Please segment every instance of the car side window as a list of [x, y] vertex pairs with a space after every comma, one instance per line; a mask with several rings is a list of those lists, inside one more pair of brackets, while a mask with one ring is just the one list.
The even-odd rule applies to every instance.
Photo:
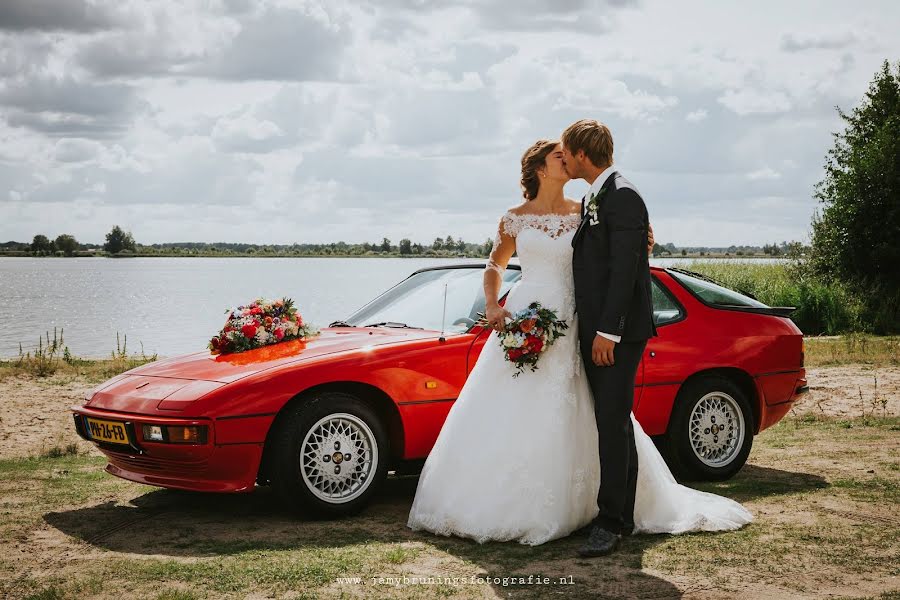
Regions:
[[660, 326], [680, 320], [684, 315], [683, 310], [663, 287], [656, 277], [652, 277], [652, 301], [654, 322], [656, 326]]

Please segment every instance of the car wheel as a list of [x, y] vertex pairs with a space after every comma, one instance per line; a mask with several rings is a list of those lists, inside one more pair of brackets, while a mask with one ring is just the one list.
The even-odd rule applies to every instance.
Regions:
[[321, 394], [288, 408], [280, 417], [272, 439], [270, 479], [273, 490], [286, 507], [319, 517], [337, 517], [356, 513], [368, 503], [386, 477], [389, 452], [387, 434], [373, 409], [353, 395], [332, 392]]
[[679, 391], [667, 431], [662, 441], [671, 468], [680, 479], [718, 481], [730, 478], [742, 468], [748, 458], [753, 442], [753, 414], [745, 394], [732, 380], [719, 376], [706, 376], [690, 382]]

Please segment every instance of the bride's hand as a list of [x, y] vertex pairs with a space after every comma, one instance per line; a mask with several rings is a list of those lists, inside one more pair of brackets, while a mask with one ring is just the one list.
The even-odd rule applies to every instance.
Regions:
[[496, 305], [487, 308], [485, 312], [485, 317], [488, 323], [488, 326], [500, 332], [504, 331], [505, 325], [505, 319], [513, 316], [501, 306]]

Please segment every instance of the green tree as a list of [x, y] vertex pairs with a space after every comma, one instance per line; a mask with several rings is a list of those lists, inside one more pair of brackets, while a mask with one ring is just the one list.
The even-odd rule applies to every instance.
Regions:
[[654, 243], [654, 245], [652, 249], [652, 255], [655, 257], [659, 256], [661, 253], [665, 251], [665, 248], [661, 246], [657, 243]]
[[408, 254], [412, 254], [412, 245], [411, 240], [405, 238], [400, 241], [399, 246], [399, 251], [401, 255]]
[[884, 61], [881, 70], [876, 74], [860, 104], [848, 114], [837, 108], [839, 116], [845, 123], [845, 130], [834, 134], [835, 142], [826, 159], [824, 179], [817, 184], [815, 195], [823, 205], [821, 212], [817, 210], [812, 222], [812, 240], [809, 264], [814, 273], [829, 281], [844, 282], [861, 292], [861, 299], [866, 305], [866, 319], [877, 332], [890, 333], [900, 330], [900, 247], [896, 239], [900, 226], [900, 95], [900, 63], [893, 73], [889, 61]]
[[432, 249], [436, 251], [442, 249], [444, 242], [443, 238], [437, 237], [434, 241], [432, 245]]
[[111, 231], [106, 234], [106, 242], [103, 247], [104, 251], [114, 254], [127, 250], [133, 252], [136, 250], [136, 245], [131, 233], [123, 230], [116, 224]]
[[57, 250], [63, 251], [66, 256], [71, 256], [79, 249], [79, 244], [73, 236], [68, 234], [61, 234], [56, 238], [55, 243]]
[[390, 252], [391, 250], [391, 243], [389, 239], [385, 237], [382, 241], [380, 247], [381, 251], [384, 252]]
[[51, 253], [54, 249], [53, 243], [45, 235], [39, 234], [34, 236], [30, 249], [34, 254], [44, 254]]

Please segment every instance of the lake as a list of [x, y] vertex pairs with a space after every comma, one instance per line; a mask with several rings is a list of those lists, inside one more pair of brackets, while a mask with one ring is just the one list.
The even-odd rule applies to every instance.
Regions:
[[[20, 342], [24, 352], [36, 348], [39, 336], [56, 327], [63, 328], [67, 346], [74, 355], [84, 357], [108, 357], [116, 345], [116, 333], [127, 334], [129, 353], [141, 351], [166, 357], [201, 350], [225, 322], [225, 309], [259, 297], [291, 297], [305, 320], [320, 327], [346, 316], [417, 269], [430, 266], [482, 262], [477, 259], [393, 258], [136, 258], [121, 259], [95, 258], [31, 258], [5, 257], [0, 259], [0, 358], [17, 357]], [[652, 265], [669, 266], [691, 262], [681, 259], [652, 259]], [[778, 262], [764, 259], [730, 259], [734, 262]]]

